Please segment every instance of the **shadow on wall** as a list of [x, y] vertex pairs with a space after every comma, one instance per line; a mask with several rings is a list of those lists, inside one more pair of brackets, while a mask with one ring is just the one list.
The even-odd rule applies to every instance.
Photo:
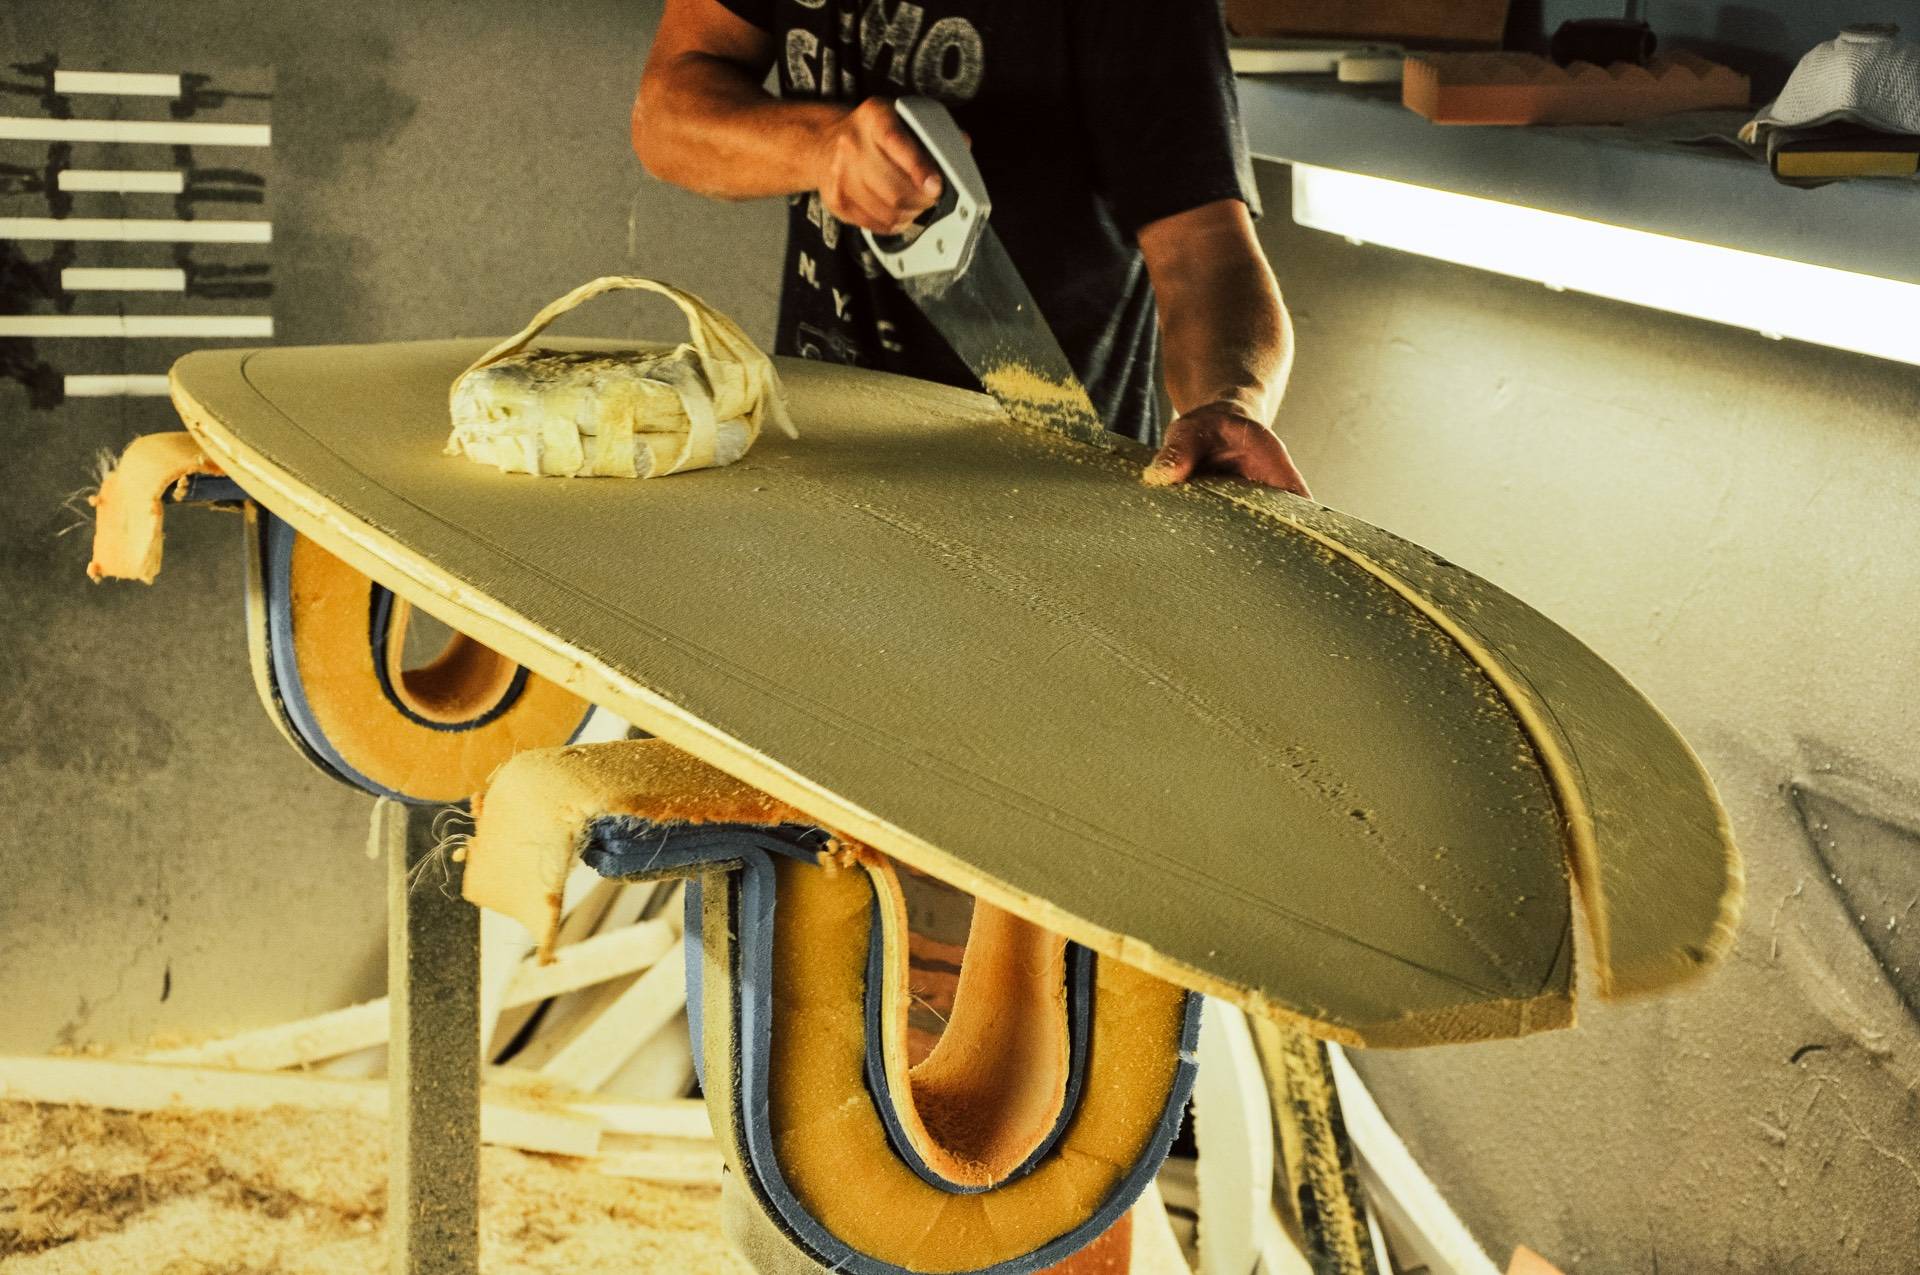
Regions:
[[1920, 1027], [1920, 800], [1863, 762], [1830, 759], [1831, 749], [1821, 751], [1830, 754], [1788, 785], [1788, 794], [1806, 837], [1841, 908], [1879, 964], [1882, 975], [1900, 997], [1916, 1025]]

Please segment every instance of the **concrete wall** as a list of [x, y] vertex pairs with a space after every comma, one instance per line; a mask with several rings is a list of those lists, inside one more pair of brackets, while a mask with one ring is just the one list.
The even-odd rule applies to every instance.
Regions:
[[[1900, 964], [1920, 933], [1920, 753], [1914, 749], [1920, 523], [1909, 496], [1919, 454], [1920, 371], [1761, 338], [1366, 249], [1291, 227], [1281, 171], [1268, 168], [1266, 242], [1298, 317], [1303, 357], [1282, 426], [1321, 498], [1428, 544], [1555, 615], [1639, 681], [1694, 741], [1720, 784], [1748, 856], [1750, 900], [1737, 954], [1710, 982], [1675, 998], [1614, 1007], [1586, 1004], [1580, 1030], [1519, 1042], [1356, 1060], [1417, 1152], [1496, 1256], [1523, 1240], [1579, 1272], [1907, 1271], [1920, 1244], [1915, 960]], [[0, 1051], [274, 1022], [379, 991], [381, 870], [361, 855], [366, 802], [304, 769], [254, 704], [239, 641], [239, 550], [231, 520], [193, 510], [173, 518], [167, 569], [154, 587], [85, 585], [78, 537], [55, 538], [95, 450], [171, 423], [162, 404], [96, 402], [31, 413], [15, 386], [0, 384], [11, 485], [0, 510], [0, 928]], [[686, 282], [766, 337], [771, 328], [779, 207], [715, 207], [646, 182], [626, 154], [625, 112], [656, 6], [582, 0], [554, 7], [26, 1], [0, 11], [0, 52], [118, 70], [269, 68], [275, 73], [276, 320], [286, 343], [500, 333], [573, 282], [629, 268]], [[665, 331], [660, 311], [612, 298], [573, 329]]]

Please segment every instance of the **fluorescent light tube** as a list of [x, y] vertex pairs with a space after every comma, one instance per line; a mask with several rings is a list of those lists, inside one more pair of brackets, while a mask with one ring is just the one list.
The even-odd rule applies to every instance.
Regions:
[[1579, 217], [1297, 163], [1292, 167], [1293, 215], [1297, 223], [1347, 238], [1576, 291], [1757, 331], [1770, 338], [1789, 338], [1920, 365], [1920, 285], [1585, 220]]
[[186, 271], [180, 268], [99, 268], [67, 267], [61, 271], [61, 287], [67, 291], [151, 291], [184, 292], [186, 287]]
[[168, 378], [165, 374], [151, 375], [67, 375], [63, 378], [65, 397], [165, 397], [170, 393]]
[[183, 337], [272, 338], [273, 332], [271, 316], [171, 315], [100, 316], [0, 315], [0, 337], [53, 338], [179, 338]]
[[76, 192], [162, 193], [178, 194], [184, 191], [183, 173], [173, 170], [109, 170], [63, 169], [58, 173], [57, 184], [61, 191]]
[[152, 74], [55, 70], [53, 91], [57, 94], [91, 94], [180, 97], [182, 88], [181, 76], [175, 74]]
[[203, 220], [128, 218], [0, 217], [0, 237], [21, 240], [264, 243], [271, 242], [271, 223], [261, 220]]

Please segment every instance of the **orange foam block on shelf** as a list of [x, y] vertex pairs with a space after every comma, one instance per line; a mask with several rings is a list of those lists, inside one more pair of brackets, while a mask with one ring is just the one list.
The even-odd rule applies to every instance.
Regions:
[[1619, 123], [1683, 111], [1745, 107], [1751, 94], [1749, 78], [1729, 68], [1685, 52], [1655, 58], [1643, 66], [1625, 62], [1603, 66], [1577, 62], [1564, 68], [1541, 56], [1519, 53], [1429, 53], [1408, 57], [1403, 80], [1403, 104], [1435, 123], [1499, 125]]

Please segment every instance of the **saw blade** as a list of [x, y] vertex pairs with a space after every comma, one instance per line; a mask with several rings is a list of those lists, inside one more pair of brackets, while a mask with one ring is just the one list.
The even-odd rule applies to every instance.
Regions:
[[990, 226], [983, 228], [965, 271], [901, 279], [899, 284], [1011, 419], [1105, 449], [1111, 442], [1087, 393], [1013, 263]]

